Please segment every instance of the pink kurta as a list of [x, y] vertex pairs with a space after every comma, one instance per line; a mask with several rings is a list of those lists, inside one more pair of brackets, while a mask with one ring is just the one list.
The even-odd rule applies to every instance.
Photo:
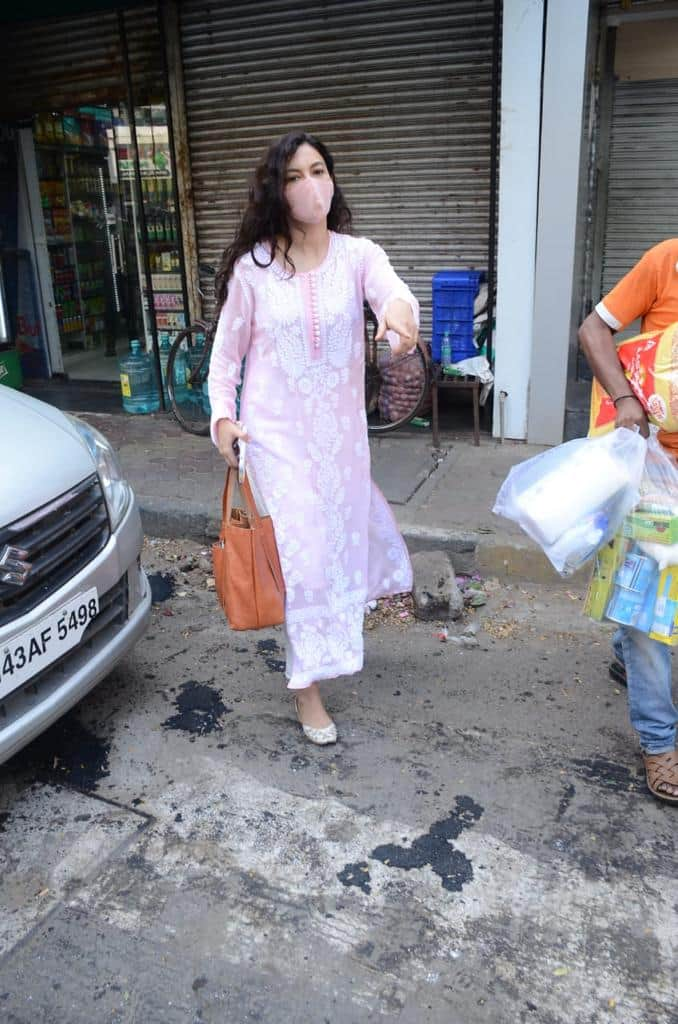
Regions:
[[[390, 298], [405, 298], [418, 316], [418, 303], [393, 270], [384, 251], [369, 240], [331, 232], [327, 257], [316, 270], [292, 275], [276, 262], [265, 268], [258, 267], [249, 253], [238, 261], [229, 284], [227, 300], [221, 312], [211, 359], [209, 379], [213, 440], [218, 419], [235, 417], [235, 394], [244, 355], [248, 356], [239, 413], [251, 439], [247, 452], [249, 470], [273, 520], [286, 587], [287, 676], [289, 688], [302, 688], [322, 679], [358, 672], [363, 664], [363, 618], [366, 601], [411, 589], [412, 573], [407, 551], [385, 498], [372, 481], [364, 397], [363, 298], [367, 299], [379, 318]], [[268, 251], [262, 245], [255, 250], [259, 262], [268, 262]]]

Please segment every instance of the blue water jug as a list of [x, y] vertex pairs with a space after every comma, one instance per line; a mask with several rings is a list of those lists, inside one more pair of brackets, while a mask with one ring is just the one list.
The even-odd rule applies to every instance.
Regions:
[[130, 341], [130, 354], [119, 360], [119, 367], [123, 407], [126, 412], [138, 414], [143, 414], [158, 411], [160, 407], [160, 402], [153, 363], [149, 355], [141, 351], [141, 344], [137, 338]]
[[169, 397], [167, 389], [167, 368], [171, 346], [169, 333], [164, 332], [159, 335], [159, 348], [162, 380], [163, 392], [166, 405], [169, 403]]

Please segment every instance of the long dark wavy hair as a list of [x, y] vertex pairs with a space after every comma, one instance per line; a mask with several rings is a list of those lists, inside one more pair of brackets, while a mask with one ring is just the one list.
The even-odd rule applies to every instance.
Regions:
[[[318, 151], [324, 160], [334, 184], [334, 193], [326, 223], [330, 230], [349, 234], [352, 227], [352, 215], [334, 175], [334, 161], [327, 147], [316, 137], [303, 131], [297, 130], [288, 133], [270, 147], [266, 155], [256, 169], [249, 189], [248, 204], [233, 241], [224, 251], [215, 281], [215, 290], [218, 312], [226, 300], [228, 285], [236, 261], [249, 251], [258, 266], [270, 266], [275, 257], [275, 246], [278, 239], [284, 240], [284, 258], [293, 275], [295, 268], [289, 253], [292, 241], [289, 225], [289, 207], [284, 194], [286, 170], [290, 160], [300, 146], [306, 143]], [[269, 243], [271, 252], [270, 259], [264, 263], [260, 263], [253, 251], [257, 243]]]

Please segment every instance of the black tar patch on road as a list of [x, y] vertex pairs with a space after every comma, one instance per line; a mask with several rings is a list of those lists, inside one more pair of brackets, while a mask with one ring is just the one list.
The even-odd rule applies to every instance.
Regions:
[[11, 762], [14, 767], [29, 770], [33, 773], [42, 773], [53, 782], [67, 784], [86, 792], [96, 792], [100, 780], [109, 776], [109, 761], [110, 743], [97, 736], [83, 725], [76, 716], [77, 711], [63, 717], [19, 753]]
[[624, 794], [644, 789], [644, 783], [628, 768], [603, 758], [593, 758], [589, 759], [573, 759], [571, 763], [579, 776], [584, 779], [595, 784], [604, 789]]
[[[449, 891], [458, 892], [473, 878], [473, 869], [471, 860], [453, 846], [452, 841], [458, 838], [462, 831], [473, 826], [481, 817], [484, 809], [469, 796], [456, 796], [456, 809], [445, 818], [433, 823], [427, 833], [413, 840], [409, 846], [386, 844], [376, 847], [370, 855], [370, 859], [376, 860], [389, 867], [408, 871], [429, 866], [441, 879], [442, 886]], [[356, 886], [369, 895], [371, 891], [371, 880], [367, 861], [346, 865], [336, 877], [346, 886]]]
[[572, 784], [567, 784], [564, 789], [563, 794], [559, 802], [557, 814], [557, 820], [559, 820], [565, 815], [576, 792], [575, 786]]
[[352, 864], [347, 864], [337, 876], [341, 883], [348, 887], [354, 886], [359, 888], [367, 894], [371, 894], [370, 874], [368, 865], [366, 861], [363, 861]]
[[284, 660], [274, 657], [274, 655], [282, 653], [281, 649], [276, 640], [271, 639], [257, 641], [257, 653], [262, 656], [269, 671], [274, 672], [284, 672], [286, 665]]
[[163, 723], [163, 728], [182, 731], [195, 735], [205, 735], [222, 730], [222, 717], [233, 710], [226, 706], [221, 699], [221, 695], [217, 689], [204, 683], [190, 680], [181, 685], [179, 694], [174, 701], [177, 712]]

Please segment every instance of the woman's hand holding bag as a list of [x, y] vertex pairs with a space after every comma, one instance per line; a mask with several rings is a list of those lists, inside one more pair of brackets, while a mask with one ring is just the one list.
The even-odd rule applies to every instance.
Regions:
[[237, 468], [238, 464], [238, 457], [236, 445], [241, 440], [247, 442], [249, 439], [244, 427], [239, 423], [226, 418], [223, 418], [218, 421], [216, 429], [216, 437], [218, 450], [230, 467]]

